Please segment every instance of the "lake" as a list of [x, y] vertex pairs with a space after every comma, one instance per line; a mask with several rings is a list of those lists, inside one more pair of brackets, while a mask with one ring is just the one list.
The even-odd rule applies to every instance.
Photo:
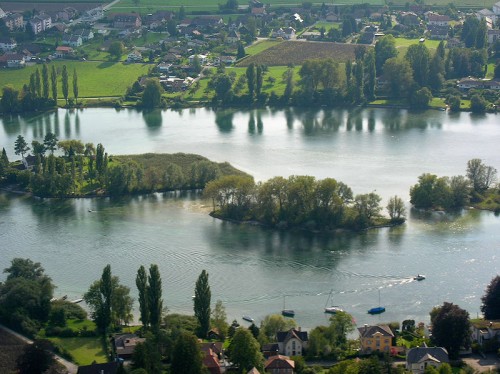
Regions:
[[[356, 234], [315, 235], [302, 232], [279, 232], [258, 227], [222, 222], [207, 216], [211, 205], [195, 193], [159, 194], [115, 200], [105, 199], [44, 200], [0, 193], [0, 268], [6, 268], [13, 257], [26, 257], [41, 262], [58, 287], [55, 294], [78, 298], [98, 276], [107, 263], [136, 296], [135, 275], [140, 264], [158, 263], [162, 275], [165, 304], [172, 312], [191, 313], [195, 281], [203, 268], [209, 272], [213, 300], [222, 299], [231, 320], [248, 314], [258, 321], [268, 314], [280, 312], [283, 306], [296, 310], [296, 321], [306, 329], [329, 321], [323, 310], [330, 293], [334, 304], [353, 314], [359, 324], [411, 318], [427, 322], [430, 308], [445, 301], [455, 302], [476, 317], [486, 285], [500, 270], [497, 251], [500, 243], [499, 218], [490, 212], [468, 211], [454, 214], [409, 212], [408, 222], [401, 227], [373, 230]], [[79, 139], [85, 142], [102, 143], [109, 154], [196, 152], [214, 161], [227, 161], [262, 181], [278, 175], [312, 175], [318, 178], [333, 177], [349, 185], [355, 193], [378, 192], [385, 200], [396, 194], [409, 201], [409, 189], [425, 171], [442, 176], [464, 174], [468, 159], [481, 158], [489, 165], [500, 168], [498, 145], [500, 130], [498, 115], [473, 116], [467, 113], [453, 114], [437, 111], [413, 113], [404, 110], [366, 109], [342, 110], [287, 110], [215, 111], [204, 109], [143, 113], [133, 110], [88, 109], [80, 111], [60, 111], [26, 118], [4, 118], [0, 126], [0, 147], [5, 147], [11, 160], [15, 158], [13, 148], [15, 138], [21, 133], [29, 143], [32, 139], [42, 140], [47, 131], [55, 132], [60, 139]], [[366, 310], [379, 304], [379, 289], [381, 303], [388, 311], [378, 316], [367, 315]], [[412, 277], [418, 273], [426, 274], [427, 280], [416, 282]]]

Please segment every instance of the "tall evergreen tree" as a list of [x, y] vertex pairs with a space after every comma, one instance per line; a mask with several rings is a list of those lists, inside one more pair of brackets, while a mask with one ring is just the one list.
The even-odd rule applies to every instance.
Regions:
[[241, 58], [245, 57], [246, 53], [245, 54], [245, 49], [242, 43], [240, 41], [238, 44], [237, 55], [237, 59], [241, 59]]
[[75, 67], [73, 74], [73, 93], [75, 100], [76, 105], [78, 102], [79, 91], [78, 84], [78, 78], [76, 69]]
[[46, 64], [43, 64], [42, 71], [42, 90], [44, 100], [49, 98], [49, 77], [48, 68]]
[[204, 269], [198, 278], [195, 288], [194, 307], [194, 313], [199, 323], [199, 336], [205, 339], [210, 328], [210, 321], [211, 309], [210, 305], [211, 301], [211, 292], [210, 287], [208, 281], [208, 274]]
[[160, 325], [163, 306], [162, 293], [162, 284], [158, 266], [155, 264], [150, 265], [148, 281], [149, 285], [148, 290], [148, 299], [150, 318], [150, 323], [152, 328], [154, 332], [158, 332]]
[[68, 104], [69, 86], [69, 84], [68, 79], [69, 79], [66, 65], [63, 65], [61, 79], [62, 77], [62, 90], [63, 96], [66, 102], [66, 106]]
[[57, 136], [53, 133], [52, 132], [48, 132], [45, 136], [44, 138], [44, 142], [43, 143], [46, 150], [50, 150], [52, 155], [57, 147], [58, 140]]
[[292, 96], [293, 92], [294, 86], [293, 76], [294, 72], [292, 68], [288, 68], [285, 74], [285, 80], [286, 84], [285, 89], [283, 96], [283, 98], [286, 105]]
[[149, 316], [148, 293], [148, 280], [147, 273], [143, 265], [141, 265], [137, 273], [136, 280], [136, 284], [138, 291], [139, 295], [139, 299], [140, 319], [144, 327], [148, 327], [149, 323]]
[[57, 80], [57, 75], [56, 70], [54, 65], [52, 65], [51, 69], [51, 73], [50, 78], [51, 82], [52, 98], [56, 103], [57, 104], [58, 93]]

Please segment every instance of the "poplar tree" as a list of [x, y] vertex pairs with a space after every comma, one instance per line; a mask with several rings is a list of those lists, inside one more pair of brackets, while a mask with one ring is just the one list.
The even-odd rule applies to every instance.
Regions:
[[75, 67], [73, 74], [73, 94], [75, 98], [75, 103], [77, 103], [78, 98], [79, 94], [78, 85], [78, 78], [76, 70], [76, 68]]
[[41, 78], [41, 77], [39, 69], [37, 67], [35, 74], [35, 81], [36, 95], [38, 98], [43, 96], [42, 95]]
[[246, 72], [247, 82], [250, 99], [253, 100], [255, 89], [255, 65], [256, 64], [252, 63], [247, 67]]
[[111, 266], [108, 264], [104, 269], [101, 277], [100, 288], [101, 293], [103, 297], [102, 314], [101, 314], [103, 330], [105, 333], [111, 322], [111, 310], [112, 302], [113, 288], [111, 272]]
[[48, 99], [49, 97], [49, 79], [48, 68], [46, 64], [44, 64], [42, 68], [42, 85], [43, 85], [42, 89], [43, 93], [43, 97], [44, 99]]
[[211, 298], [211, 294], [210, 287], [208, 281], [208, 274], [204, 269], [198, 278], [195, 288], [194, 307], [194, 312], [195, 316], [198, 320], [199, 324], [199, 337], [205, 338], [207, 334], [210, 327], [210, 320], [211, 310], [210, 306]]
[[148, 277], [145, 268], [141, 265], [137, 272], [136, 281], [136, 285], [138, 289], [139, 297], [140, 320], [145, 328], [149, 325], [149, 319], [148, 296]]
[[154, 332], [158, 332], [161, 320], [161, 315], [163, 306], [162, 295], [162, 284], [158, 266], [155, 264], [150, 265], [148, 281], [149, 285], [148, 290], [149, 316], [151, 326]]
[[58, 92], [57, 85], [57, 75], [56, 70], [54, 65], [52, 65], [50, 78], [51, 82], [52, 95], [52, 99], [56, 102], [57, 105]]
[[68, 74], [67, 70], [66, 65], [63, 65], [62, 74], [62, 90], [63, 96], [66, 102], [66, 106], [68, 103], [68, 96], [69, 92], [68, 79]]

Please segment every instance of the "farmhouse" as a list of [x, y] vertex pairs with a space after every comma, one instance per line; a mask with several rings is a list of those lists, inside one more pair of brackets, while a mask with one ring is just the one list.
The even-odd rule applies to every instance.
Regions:
[[277, 374], [294, 374], [295, 362], [287, 356], [279, 355], [274, 355], [276, 356], [269, 357], [266, 361], [264, 366], [266, 373]]
[[17, 48], [17, 43], [13, 38], [7, 37], [0, 37], [0, 49], [5, 52], [6, 51], [11, 51]]
[[64, 45], [65, 45], [76, 48], [77, 47], [81, 46], [83, 42], [81, 37], [77, 35], [70, 35], [66, 34], [63, 36], [62, 43]]
[[500, 342], [500, 321], [478, 320], [480, 321], [471, 321], [472, 328], [471, 337], [473, 342], [478, 343], [482, 348], [487, 350], [492, 348]]
[[115, 350], [117, 357], [124, 359], [128, 359], [132, 358], [133, 353], [137, 344], [145, 342], [145, 338], [141, 338], [134, 334], [120, 334], [122, 335], [117, 335], [113, 337]]
[[68, 46], [59, 46], [56, 48], [55, 55], [58, 58], [64, 58], [69, 56], [73, 54], [73, 48], [72, 48]]
[[439, 26], [449, 26], [451, 19], [446, 15], [442, 15], [434, 13], [428, 13], [427, 15], [428, 25]]
[[7, 53], [1, 56], [0, 57], [0, 65], [2, 65], [8, 68], [21, 68], [25, 66], [25, 59], [23, 55], [15, 53]]

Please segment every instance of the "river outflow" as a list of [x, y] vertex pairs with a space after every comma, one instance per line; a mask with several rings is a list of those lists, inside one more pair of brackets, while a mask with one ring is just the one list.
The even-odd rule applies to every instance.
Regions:
[[[258, 321], [269, 313], [280, 313], [286, 294], [286, 309], [295, 309], [297, 321], [305, 327], [328, 323], [323, 309], [330, 293], [332, 303], [353, 314], [359, 324], [412, 318], [426, 321], [432, 307], [445, 301], [451, 301], [467, 309], [474, 318], [479, 313], [480, 299], [490, 279], [499, 273], [498, 249], [500, 243], [499, 218], [492, 213], [473, 210], [455, 214], [409, 212], [408, 222], [400, 227], [372, 230], [359, 234], [345, 233], [315, 235], [302, 232], [282, 232], [251, 226], [219, 221], [208, 216], [211, 205], [196, 194], [157, 194], [113, 200], [104, 198], [63, 200], [31, 198], [0, 192], [0, 268], [6, 268], [13, 257], [26, 257], [41, 262], [58, 287], [55, 294], [78, 298], [101, 273], [104, 266], [110, 262], [113, 271], [136, 295], [134, 276], [140, 264], [158, 263], [163, 279], [165, 305], [173, 312], [191, 313], [195, 280], [203, 268], [209, 272], [213, 301], [221, 298], [231, 319], [249, 315]], [[0, 147], [5, 147], [10, 158], [14, 160], [13, 144], [20, 133], [29, 141], [40, 140], [49, 131], [56, 133], [60, 139], [79, 139], [85, 142], [102, 143], [110, 155], [152, 152], [172, 153], [176, 152], [197, 153], [216, 161], [226, 161], [262, 180], [277, 176], [312, 175], [318, 178], [333, 177], [347, 184], [357, 193], [376, 191], [386, 200], [396, 194], [408, 201], [410, 188], [424, 172], [450, 176], [465, 173], [466, 163], [470, 158], [481, 158], [489, 165], [500, 168], [498, 145], [500, 134], [499, 117], [494, 115], [475, 117], [467, 113], [453, 114], [435, 111], [415, 113], [380, 109], [364, 109], [329, 111], [264, 110], [215, 112], [205, 109], [143, 113], [132, 110], [88, 109], [81, 111], [64, 111], [25, 118], [4, 118], [0, 127]], [[378, 305], [378, 289], [387, 312], [378, 316], [368, 316], [365, 311]], [[428, 277], [420, 282], [412, 280], [418, 272]]]

